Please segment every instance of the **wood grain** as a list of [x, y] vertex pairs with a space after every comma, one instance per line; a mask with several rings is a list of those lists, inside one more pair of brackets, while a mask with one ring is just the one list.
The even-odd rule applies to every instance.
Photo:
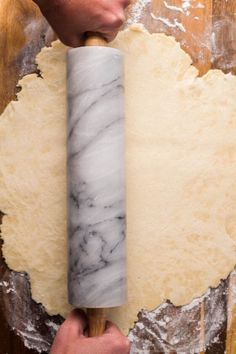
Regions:
[[214, 0], [213, 5], [213, 32], [214, 36], [212, 38], [212, 67], [220, 69], [227, 73], [230, 72], [236, 74], [236, 0], [221, 1], [223, 0]]
[[158, 28], [158, 32], [163, 32], [169, 35], [173, 35], [182, 45], [182, 47], [193, 59], [196, 66], [199, 70], [201, 75], [207, 72], [211, 66], [211, 45], [210, 40], [212, 8], [212, 0], [195, 0], [191, 1], [191, 6], [183, 8], [183, 0], [171, 0], [167, 1], [153, 0], [152, 3], [151, 10], [155, 21], [159, 23]]
[[[201, 348], [205, 348], [205, 310], [204, 301], [203, 301], [200, 306], [200, 338], [199, 337], [200, 346]], [[205, 354], [205, 350], [204, 349], [198, 354]]]
[[228, 321], [227, 332], [226, 349], [226, 353], [229, 354], [235, 354], [236, 352], [236, 270], [231, 273], [229, 280], [228, 298], [227, 309], [227, 315]]
[[[1, 0], [0, 23], [0, 52], [5, 54], [0, 56], [0, 95], [1, 99], [0, 106], [0, 110], [2, 110], [6, 103], [13, 98], [15, 93], [13, 88], [17, 85], [17, 70], [16, 59], [19, 54], [26, 43], [26, 37], [24, 31], [24, 25], [26, 18], [26, 13], [29, 17], [37, 16], [37, 9], [27, 1], [7, 0]], [[11, 11], [9, 11], [9, 6], [11, 7]]]
[[42, 16], [37, 6], [30, 0], [1, 0], [0, 5], [0, 89], [0, 114], [6, 105], [10, 100], [15, 99], [16, 87], [19, 78], [27, 73], [36, 71], [37, 68], [34, 61], [35, 56], [45, 44], [50, 42], [54, 35], [52, 31], [49, 27], [46, 21]]
[[0, 310], [0, 354], [7, 354], [5, 353], [12, 354], [36, 354], [35, 351], [27, 349], [24, 345], [20, 338], [15, 335], [12, 330], [8, 327], [4, 318]]

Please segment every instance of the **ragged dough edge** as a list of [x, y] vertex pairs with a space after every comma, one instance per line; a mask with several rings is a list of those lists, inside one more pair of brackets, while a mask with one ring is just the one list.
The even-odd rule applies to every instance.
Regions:
[[[66, 82], [65, 57], [68, 48], [58, 42], [54, 42], [51, 48], [44, 48], [37, 57], [37, 62], [43, 79], [34, 74], [24, 77], [19, 83], [22, 89], [18, 95], [18, 101], [10, 103], [1, 117], [0, 126], [0, 154], [1, 158], [0, 181], [0, 208], [5, 214], [1, 228], [2, 236], [4, 240], [3, 253], [10, 268], [19, 271], [26, 271], [30, 277], [33, 298], [38, 302], [43, 303], [51, 314], [60, 313], [65, 316], [71, 310], [67, 302], [66, 284], [67, 278], [66, 251], [67, 247], [66, 238], [66, 109]], [[46, 238], [48, 244], [43, 244]]]
[[[18, 95], [18, 102], [11, 102], [0, 119], [0, 154], [1, 158], [0, 181], [0, 208], [5, 214], [1, 228], [4, 241], [3, 251], [9, 267], [17, 271], [26, 271], [30, 276], [33, 298], [38, 302], [42, 302], [51, 314], [61, 313], [64, 317], [71, 308], [67, 303], [66, 276], [66, 147], [65, 57], [67, 48], [56, 41], [51, 48], [43, 49], [37, 59], [44, 80], [34, 75], [29, 75], [20, 81], [22, 90]], [[187, 86], [189, 93], [197, 103], [206, 84], [213, 91], [215, 85], [221, 85], [225, 95], [214, 93], [224, 106], [226, 100], [234, 108], [233, 98], [236, 85], [236, 77], [217, 71], [210, 71], [202, 78], [197, 78], [199, 72], [192, 65], [191, 59], [174, 39], [163, 34], [150, 34], [140, 26], [134, 25], [129, 29], [122, 31], [112, 45], [121, 49], [126, 57], [126, 90], [130, 95], [126, 101], [127, 123], [126, 121], [127, 149], [128, 217], [128, 224], [129, 304], [111, 313], [111, 318], [126, 332], [135, 320], [138, 312], [142, 308], [155, 309], [166, 297], [178, 305], [185, 304], [206, 291], [209, 286], [217, 286], [220, 278], [226, 278], [235, 263], [235, 248], [234, 217], [229, 218], [228, 232], [217, 233], [216, 239], [208, 234], [208, 228], [195, 223], [206, 239], [205, 243], [196, 233], [182, 239], [161, 237], [157, 248], [154, 228], [149, 230], [150, 243], [143, 241], [139, 230], [147, 230], [142, 219], [146, 209], [147, 224], [153, 211], [146, 202], [151, 194], [152, 185], [142, 186], [149, 197], [144, 200], [137, 189], [145, 176], [140, 179], [139, 157], [135, 158], [135, 153], [139, 152], [141, 156], [151, 147], [156, 145], [155, 115], [149, 114], [150, 131], [146, 130], [146, 124], [138, 114], [142, 110], [142, 102], [151, 103], [147, 98], [141, 102], [135, 102], [133, 97], [139, 93], [139, 88], [129, 76], [135, 65], [137, 81], [143, 90], [148, 89], [139, 70], [143, 66], [156, 66], [156, 70], [146, 70], [145, 74], [155, 76], [164, 91], [159, 92], [160, 100], [169, 101], [168, 105], [175, 105], [170, 94], [178, 89], [184, 94]], [[179, 230], [175, 225], [178, 219], [169, 221], [177, 235]], [[204, 105], [215, 100], [203, 94]], [[229, 139], [232, 143], [235, 123], [232, 117], [232, 127]], [[142, 208], [133, 209], [135, 193], [135, 203], [142, 204]], [[170, 127], [171, 121], [166, 120], [166, 132]], [[131, 117], [135, 104], [137, 117]], [[236, 211], [236, 205], [232, 200], [231, 209]], [[186, 193], [191, 193], [191, 186], [186, 186]], [[200, 182], [196, 180], [196, 189], [201, 187]], [[207, 217], [205, 210], [199, 217]], [[129, 221], [134, 217], [137, 225]], [[147, 171], [150, 167], [142, 161]], [[173, 80], [173, 84], [170, 88], [168, 81]], [[165, 80], [158, 80], [162, 74]], [[216, 254], [210, 250], [217, 248]], [[213, 143], [215, 137], [209, 136]], [[143, 147], [137, 150], [137, 144]], [[180, 131], [180, 138], [185, 137]], [[203, 250], [206, 245], [208, 252]], [[169, 226], [163, 223], [163, 228]], [[193, 251], [190, 245], [195, 245]], [[179, 124], [184, 123], [180, 118]], [[158, 217], [165, 218], [165, 214]], [[184, 100], [189, 99], [184, 95]]]

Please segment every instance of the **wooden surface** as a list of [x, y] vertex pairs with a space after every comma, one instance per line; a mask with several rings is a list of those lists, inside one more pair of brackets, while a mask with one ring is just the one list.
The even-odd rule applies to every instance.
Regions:
[[[191, 0], [191, 6], [182, 11], [176, 9], [182, 9], [183, 0], [173, 0], [166, 2], [167, 1], [154, 0], [152, 3], [151, 10], [153, 14], [154, 21], [159, 22], [159, 31], [164, 32], [170, 35], [174, 35], [176, 39], [182, 43], [182, 48], [190, 54], [199, 70], [201, 75], [207, 72], [211, 66], [211, 47], [208, 35], [211, 31], [212, 23], [212, 1], [206, 0]], [[166, 19], [168, 19], [170, 25], [165, 25]], [[170, 27], [175, 23], [176, 27]], [[203, 7], [199, 6], [200, 3]]]
[[3, 354], [7, 354], [5, 353], [11, 354], [15, 353], [20, 354], [35, 354], [35, 352], [26, 348], [20, 338], [18, 337], [11, 331], [9, 329], [6, 325], [5, 320], [1, 312], [0, 313], [0, 324], [1, 322], [0, 329], [0, 353]]
[[30, 17], [35, 17], [37, 12], [36, 8], [22, 1], [13, 0], [9, 1], [5, 0], [1, 0], [0, 11], [0, 53], [4, 53], [0, 57], [0, 83], [1, 81], [0, 89], [1, 105], [0, 109], [4, 107], [9, 100], [13, 98], [13, 89], [16, 85], [18, 80], [17, 75], [18, 68], [16, 58], [24, 47], [26, 43], [26, 38], [24, 32], [24, 27], [27, 23], [26, 14]]
[[0, 114], [8, 102], [16, 97], [15, 95], [17, 91], [16, 87], [19, 77], [23, 76], [27, 73], [37, 71], [37, 68], [34, 60], [35, 56], [43, 46], [53, 38], [53, 33], [51, 29], [49, 29], [47, 22], [43, 19], [37, 6], [30, 0], [1, 0], [0, 3]]
[[[21, 339], [11, 330], [6, 321], [6, 319], [4, 315], [4, 309], [0, 307], [0, 354], [35, 354], [35, 351], [27, 349], [24, 345]], [[5, 267], [4, 260], [3, 260], [1, 252], [0, 253], [0, 275], [2, 276], [3, 273], [5, 273]], [[0, 291], [0, 296], [2, 296], [1, 292]]]
[[[193, 6], [185, 11], [177, 11], [173, 8], [181, 8], [183, 0], [153, 0], [152, 4], [144, 9], [141, 20], [150, 32], [161, 32], [175, 36], [182, 46], [191, 56], [201, 75], [211, 68], [219, 68], [227, 72], [236, 72], [236, 0], [191, 0]], [[9, 101], [14, 98], [17, 91], [16, 86], [19, 77], [37, 70], [34, 60], [36, 54], [53, 36], [46, 23], [42, 18], [37, 8], [31, 0], [1, 0], [0, 7], [0, 113]], [[225, 348], [227, 348], [227, 354], [236, 354], [236, 296], [235, 292], [236, 284], [236, 276], [233, 271], [225, 285], [227, 289], [222, 292], [226, 298], [227, 314], [227, 333], [223, 328], [221, 337], [224, 343], [216, 348], [214, 344], [200, 353], [224, 354]], [[7, 327], [4, 307], [0, 313], [0, 354], [32, 354], [37, 352], [25, 349], [20, 339], [13, 334]], [[206, 325], [207, 301], [214, 301], [211, 298], [202, 302], [199, 309], [200, 322], [199, 343], [205, 343]], [[8, 271], [2, 258], [0, 258], [0, 276], [5, 276]], [[37, 26], [30, 27], [32, 22]]]

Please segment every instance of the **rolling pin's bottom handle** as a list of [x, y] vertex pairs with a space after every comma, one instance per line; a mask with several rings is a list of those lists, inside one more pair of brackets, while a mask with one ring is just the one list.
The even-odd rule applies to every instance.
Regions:
[[92, 308], [88, 309], [87, 308], [87, 313], [89, 325], [89, 337], [93, 337], [102, 335], [104, 333], [106, 324], [106, 309], [102, 308], [98, 308], [90, 309]]

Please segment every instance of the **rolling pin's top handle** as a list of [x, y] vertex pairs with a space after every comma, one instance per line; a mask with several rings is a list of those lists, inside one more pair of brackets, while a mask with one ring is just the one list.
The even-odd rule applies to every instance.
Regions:
[[106, 39], [102, 37], [103, 36], [97, 33], [88, 32], [86, 36], [85, 42], [84, 45], [87, 46], [107, 46], [107, 44], [108, 44]]

